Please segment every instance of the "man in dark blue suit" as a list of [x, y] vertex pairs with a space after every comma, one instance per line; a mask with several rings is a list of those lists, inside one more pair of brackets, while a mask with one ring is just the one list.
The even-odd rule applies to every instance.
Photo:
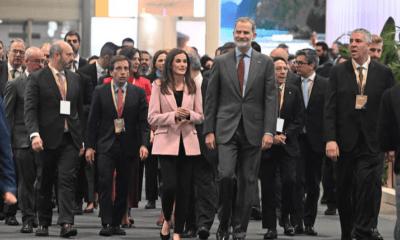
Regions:
[[[86, 144], [87, 148], [86, 159], [89, 163], [93, 163], [96, 150], [98, 158], [99, 183], [98, 190], [100, 206], [102, 210], [102, 223], [103, 227], [99, 234], [102, 236], [121, 235], [127, 235], [120, 227], [123, 217], [126, 212], [128, 194], [137, 159], [144, 160], [148, 155], [147, 147], [149, 143], [150, 131], [150, 126], [147, 121], [148, 109], [148, 103], [144, 89], [126, 82], [129, 78], [130, 61], [124, 56], [119, 55], [111, 58], [110, 71], [113, 79], [110, 83], [97, 86], [94, 93], [87, 128], [87, 139]], [[111, 198], [114, 170], [117, 172], [116, 183], [116, 197], [113, 205]]]
[[[17, 202], [16, 196], [17, 192], [17, 188], [16, 184], [15, 175], [14, 165], [11, 152], [11, 148], [10, 139], [11, 139], [4, 107], [3, 99], [0, 97], [0, 189], [2, 193], [4, 199], [4, 203], [11, 205]], [[4, 221], [4, 215], [0, 216]]]

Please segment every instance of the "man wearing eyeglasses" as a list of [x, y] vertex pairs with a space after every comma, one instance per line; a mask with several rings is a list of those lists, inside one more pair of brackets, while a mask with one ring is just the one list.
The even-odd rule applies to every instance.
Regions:
[[49, 236], [48, 228], [52, 223], [52, 198], [51, 194], [56, 170], [57, 168], [57, 177], [59, 200], [59, 212], [58, 223], [61, 227], [60, 237], [68, 237], [77, 235], [77, 230], [71, 227], [74, 223], [75, 195], [75, 178], [79, 164], [79, 157], [84, 153], [82, 132], [84, 127], [81, 79], [79, 75], [68, 70], [73, 59], [73, 52], [71, 46], [63, 41], [57, 41], [50, 47], [50, 61], [48, 66], [29, 75], [25, 92], [24, 119], [33, 150], [37, 152], [38, 172], [41, 172], [37, 186], [37, 205], [39, 225], [35, 236]]
[[4, 96], [5, 86], [7, 81], [23, 74], [25, 67], [23, 66], [22, 65], [24, 58], [26, 47], [25, 42], [21, 39], [16, 39], [12, 40], [9, 46], [9, 50], [7, 52], [8, 60], [9, 61], [5, 64], [0, 65], [0, 93], [3, 98]]
[[[36, 177], [36, 169], [35, 154], [31, 147], [28, 134], [24, 120], [24, 103], [25, 89], [28, 79], [29, 74], [34, 72], [42, 68], [45, 60], [42, 52], [37, 47], [31, 47], [26, 52], [24, 62], [27, 70], [20, 76], [6, 83], [4, 102], [8, 124], [11, 134], [11, 144], [18, 173], [18, 195], [19, 203], [22, 215], [23, 226], [20, 233], [33, 233], [33, 227], [37, 227], [37, 223], [35, 223], [35, 195], [34, 184]], [[13, 214], [15, 218], [17, 207], [13, 206], [15, 212]], [[13, 219], [9, 221], [9, 226], [14, 221], [18, 221]]]
[[[75, 31], [70, 31], [65, 35], [64, 40], [65, 41], [73, 45], [77, 52], [78, 52], [81, 46], [80, 35]], [[80, 67], [82, 67], [88, 64], [86, 60], [85, 59], [80, 57], [79, 53], [78, 53], [77, 53], [75, 58], [73, 62], [74, 67], [77, 71]]]
[[[308, 235], [317, 235], [317, 231], [313, 228], [316, 219], [319, 194], [320, 192], [321, 170], [324, 154], [323, 131], [323, 115], [325, 91], [327, 84], [327, 79], [320, 76], [315, 73], [319, 63], [319, 58], [316, 52], [311, 49], [303, 49], [296, 52], [295, 65], [297, 74], [300, 75], [293, 83], [300, 91], [304, 110], [303, 125], [298, 139], [300, 147], [300, 157], [296, 163], [296, 180], [295, 195], [296, 223], [295, 231], [297, 234], [304, 233]], [[307, 196], [304, 205], [303, 201], [305, 194]]]

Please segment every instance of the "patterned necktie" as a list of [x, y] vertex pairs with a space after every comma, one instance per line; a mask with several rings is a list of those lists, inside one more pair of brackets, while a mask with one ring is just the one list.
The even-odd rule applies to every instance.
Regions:
[[280, 88], [278, 88], [278, 102], [277, 100], [278, 104], [278, 113], [280, 111], [281, 105], [281, 99], [282, 95], [281, 97], [282, 93], [281, 95], [282, 89]]
[[358, 67], [357, 70], [358, 68], [359, 77], [360, 81], [359, 86], [359, 92], [361, 93], [363, 82], [363, 67]]
[[245, 54], [243, 54], [242, 53], [241, 58], [238, 65], [237, 72], [239, 83], [241, 94], [243, 95], [244, 76], [245, 70], [245, 64], [243, 59]]
[[[63, 100], [65, 101], [66, 99], [65, 82], [60, 72], [57, 75], [59, 82], [59, 86], [58, 84], [59, 90]], [[65, 126], [64, 126], [66, 130], [68, 130], [68, 126], [66, 118], [65, 121]]]
[[15, 77], [15, 73], [18, 71], [14, 69], [13, 71], [12, 69], [12, 79], [16, 78]]
[[308, 101], [308, 83], [310, 79], [306, 78], [304, 78], [303, 89], [303, 96], [305, 107], [307, 107]]
[[118, 114], [120, 118], [122, 116], [123, 106], [123, 101], [122, 88], [119, 88], [118, 91]]

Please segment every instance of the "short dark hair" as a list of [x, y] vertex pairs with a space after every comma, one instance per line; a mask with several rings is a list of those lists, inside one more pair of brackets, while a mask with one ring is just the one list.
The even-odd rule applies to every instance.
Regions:
[[117, 47], [116, 45], [110, 42], [106, 42], [108, 43], [105, 43], [101, 49], [100, 56], [100, 58], [102, 58], [106, 56], [107, 54], [110, 58], [114, 56], [116, 51]]
[[329, 47], [328, 46], [325, 42], [320, 42], [316, 43], [316, 46], [321, 46], [323, 50], [324, 51], [328, 51]]
[[273, 61], [275, 62], [279, 60], [281, 60], [286, 63], [284, 64], [287, 64], [287, 62], [284, 58], [280, 57], [272, 57]]
[[80, 35], [75, 31], [70, 31], [65, 35], [64, 40], [65, 42], [68, 35], [69, 36], [77, 36], [78, 42], [80, 43], [81, 42], [80, 37]]
[[348, 56], [343, 55], [343, 56], [338, 57], [335, 63], [335, 65], [341, 64], [339, 63], [340, 59], [346, 59], [347, 60], [352, 59]]
[[153, 59], [152, 58], [151, 54], [147, 51], [141, 51], [141, 54], [145, 54], [149, 55], [149, 60]]
[[257, 42], [253, 41], [251, 43], [251, 47], [256, 51], [260, 53], [261, 53], [261, 47]]
[[279, 44], [277, 48], [289, 48], [289, 46], [288, 46], [284, 43], [280, 43], [282, 44]]
[[100, 58], [96, 55], [91, 56], [89, 59], [88, 57], [88, 62], [89, 62], [94, 59], [96, 59], [96, 60]]
[[221, 49], [221, 55], [227, 53], [228, 51], [228, 49], [232, 48], [236, 48], [236, 44], [233, 42], [228, 42], [224, 44]]
[[134, 40], [131, 38], [125, 38], [122, 42], [122, 44], [123, 46], [124, 42], [132, 42], [134, 45]]
[[125, 56], [121, 55], [116, 55], [111, 58], [111, 61], [109, 66], [109, 70], [112, 71], [114, 70], [115, 63], [121, 61], [127, 61], [129, 65], [129, 70], [131, 67], [131, 63], [129, 59]]
[[307, 48], [306, 49], [302, 49], [297, 51], [296, 53], [296, 57], [302, 55], [304, 55], [308, 64], [313, 63], [314, 63], [314, 70], [316, 70], [318, 66], [319, 62], [319, 58], [317, 54], [313, 49]]

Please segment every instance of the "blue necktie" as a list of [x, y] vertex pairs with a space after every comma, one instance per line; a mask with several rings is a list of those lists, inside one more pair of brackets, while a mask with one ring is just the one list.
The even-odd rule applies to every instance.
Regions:
[[307, 107], [308, 101], [308, 83], [309, 79], [308, 78], [304, 78], [303, 91], [303, 96], [305, 107]]

